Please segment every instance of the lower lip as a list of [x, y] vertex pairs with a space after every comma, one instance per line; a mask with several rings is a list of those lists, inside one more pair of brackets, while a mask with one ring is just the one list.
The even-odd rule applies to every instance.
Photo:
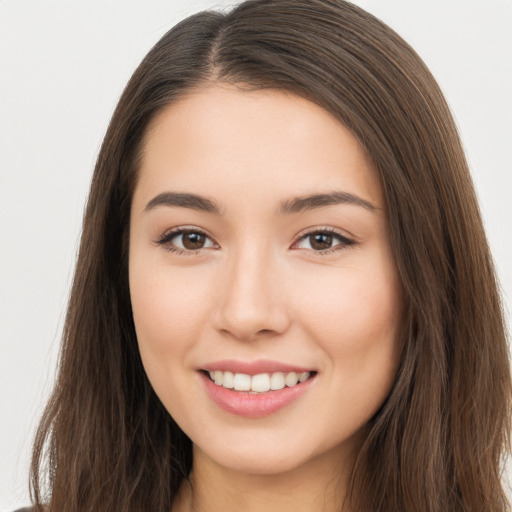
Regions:
[[220, 407], [227, 412], [240, 416], [254, 418], [266, 416], [276, 412], [289, 405], [300, 397], [310, 388], [312, 383], [315, 379], [316, 375], [303, 382], [291, 387], [286, 387], [280, 390], [252, 394], [248, 392], [240, 391], [236, 391], [217, 385], [208, 377], [203, 372], [199, 372], [204, 383], [207, 392], [212, 400]]

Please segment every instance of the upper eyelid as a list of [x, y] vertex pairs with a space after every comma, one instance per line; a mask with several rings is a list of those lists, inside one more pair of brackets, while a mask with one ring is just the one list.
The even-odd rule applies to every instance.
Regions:
[[163, 232], [163, 234], [158, 237], [159, 240], [167, 238], [171, 236], [175, 236], [183, 233], [192, 232], [197, 232], [203, 234], [209, 238], [213, 241], [215, 241], [215, 238], [205, 230], [196, 226], [184, 225], [186, 226], [178, 226], [167, 230]]
[[299, 233], [295, 239], [294, 243], [295, 243], [305, 237], [314, 233], [322, 233], [327, 232], [338, 236], [344, 239], [349, 240], [354, 243], [358, 243], [358, 239], [353, 235], [340, 229], [335, 228], [327, 226], [316, 226], [311, 228], [307, 228]]
[[[333, 233], [345, 238], [355, 238], [354, 236], [348, 233], [344, 234], [341, 230], [328, 226], [312, 226], [314, 227], [306, 228], [296, 235], [295, 240], [299, 239], [310, 234], [320, 232], [326, 232]], [[187, 232], [198, 232], [207, 236], [213, 240], [216, 239], [205, 229], [190, 225], [184, 225], [171, 228], [163, 232], [163, 234], [158, 238], [166, 238], [171, 235], [175, 235]]]
[[[338, 234], [341, 236], [345, 236], [339, 229], [328, 226], [315, 226], [313, 227], [304, 229], [297, 235], [297, 239], [312, 233], [323, 232], [327, 232], [331, 233]], [[349, 236], [351, 235], [347, 235], [347, 237]]]
[[[357, 244], [357, 239], [353, 236], [349, 234], [345, 234], [340, 230], [330, 226], [312, 226], [301, 231], [294, 239], [291, 245], [291, 248], [306, 237], [314, 233], [328, 233], [350, 242], [351, 243], [346, 245], [352, 245]], [[171, 228], [164, 232], [156, 241], [157, 244], [162, 245], [167, 241], [178, 235], [189, 232], [198, 232], [207, 237], [220, 248], [220, 244], [216, 241], [214, 237], [205, 230], [196, 226], [190, 225], [184, 225]], [[188, 250], [183, 250], [190, 253], [200, 251], [204, 249]], [[320, 253], [333, 250], [330, 248], [323, 251], [313, 251], [319, 254]]]

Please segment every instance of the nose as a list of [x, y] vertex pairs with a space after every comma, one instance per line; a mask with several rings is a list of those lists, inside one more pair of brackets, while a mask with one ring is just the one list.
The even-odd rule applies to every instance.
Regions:
[[216, 316], [216, 327], [218, 331], [231, 336], [239, 340], [247, 341], [284, 333], [290, 325], [290, 315], [278, 262], [272, 257], [271, 252], [262, 247], [251, 246], [240, 250], [227, 259], [219, 288]]

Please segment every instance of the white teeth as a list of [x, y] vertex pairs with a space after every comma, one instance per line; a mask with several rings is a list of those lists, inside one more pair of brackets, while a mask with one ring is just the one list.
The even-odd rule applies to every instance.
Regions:
[[251, 391], [258, 392], [266, 392], [270, 390], [270, 376], [267, 374], [259, 374], [253, 376], [251, 380]]
[[307, 380], [310, 376], [310, 372], [305, 372], [299, 373], [293, 372], [283, 373], [285, 372], [264, 373], [251, 376], [247, 374], [217, 371], [209, 371], [210, 378], [218, 385], [230, 389], [234, 389], [237, 391], [250, 391], [256, 393], [263, 393], [272, 390], [276, 390], [283, 389], [285, 386], [290, 387], [294, 386]]
[[271, 377], [270, 378], [270, 389], [273, 390], [277, 390], [281, 389], [285, 387], [285, 378], [284, 373], [280, 372], [276, 372], [278, 373], [273, 373]]
[[224, 372], [222, 385], [226, 388], [231, 389], [234, 387], [234, 374], [231, 372]]
[[298, 377], [297, 373], [293, 372], [289, 372], [285, 377], [285, 382], [286, 386], [291, 387], [297, 384], [298, 382]]
[[234, 375], [234, 379], [233, 383], [234, 385], [234, 389], [237, 391], [249, 391], [251, 388], [251, 376], [246, 374], [240, 374], [238, 373]]

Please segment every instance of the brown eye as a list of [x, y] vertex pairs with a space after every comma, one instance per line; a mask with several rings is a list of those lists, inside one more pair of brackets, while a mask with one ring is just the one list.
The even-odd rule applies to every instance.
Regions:
[[183, 254], [193, 254], [203, 249], [209, 249], [218, 248], [218, 245], [207, 235], [201, 231], [190, 229], [173, 229], [156, 242], [168, 251]]
[[205, 244], [206, 238], [204, 234], [196, 232], [187, 232], [182, 234], [182, 244], [185, 249], [190, 250], [197, 250], [203, 248]]
[[336, 232], [329, 230], [319, 230], [308, 233], [301, 237], [294, 247], [294, 248], [307, 249], [320, 254], [325, 254], [335, 250], [340, 250], [346, 247], [354, 245], [356, 242]]
[[326, 233], [317, 233], [309, 235], [309, 240], [311, 248], [315, 250], [323, 250], [328, 249], [332, 247], [333, 239], [333, 235]]

